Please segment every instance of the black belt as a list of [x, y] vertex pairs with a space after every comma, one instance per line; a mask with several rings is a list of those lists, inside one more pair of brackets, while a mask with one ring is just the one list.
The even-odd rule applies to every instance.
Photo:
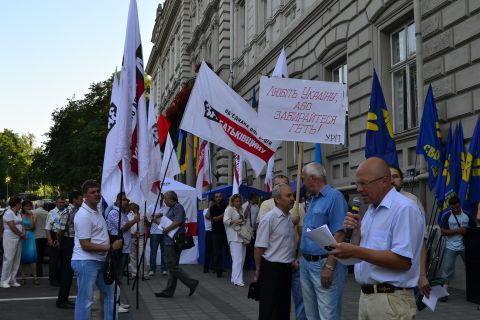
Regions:
[[387, 283], [382, 283], [380, 284], [367, 285], [363, 285], [361, 286], [361, 290], [364, 294], [385, 293], [394, 293], [395, 291], [402, 290], [410, 290], [414, 288], [405, 288], [397, 287]]
[[328, 257], [328, 255], [314, 255], [302, 254], [305, 260], [310, 261], [318, 261], [320, 260]]

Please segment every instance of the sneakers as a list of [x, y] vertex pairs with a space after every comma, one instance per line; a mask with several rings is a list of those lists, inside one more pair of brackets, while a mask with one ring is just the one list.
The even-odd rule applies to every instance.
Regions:
[[154, 271], [149, 271], [148, 275], [150, 276], [154, 276], [155, 272], [154, 274]]
[[243, 283], [236, 283], [233, 285], [243, 287], [246, 285]]
[[124, 308], [125, 309], [130, 309], [131, 306], [128, 304], [126, 304], [120, 303], [120, 307]]
[[10, 286], [13, 287], [20, 287], [21, 285], [19, 283], [15, 282], [14, 283], [10, 283]]
[[129, 311], [129, 309], [125, 308], [123, 308], [120, 304], [117, 309], [118, 313], [128, 313]]
[[4, 283], [0, 284], [1, 289], [2, 288], [6, 288], [4, 289], [10, 288], [10, 285], [6, 283]]
[[163, 272], [162, 270], [162, 275], [164, 276], [168, 275], [168, 272], [164, 270]]
[[143, 277], [144, 280], [150, 280], [150, 276], [147, 274], [146, 273]]

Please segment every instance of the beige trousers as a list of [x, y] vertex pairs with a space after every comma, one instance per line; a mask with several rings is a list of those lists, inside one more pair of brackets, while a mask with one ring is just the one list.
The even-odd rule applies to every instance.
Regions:
[[361, 320], [401, 320], [414, 319], [417, 310], [413, 290], [398, 290], [393, 293], [387, 293], [365, 294], [361, 292], [359, 303], [359, 312], [358, 319]]

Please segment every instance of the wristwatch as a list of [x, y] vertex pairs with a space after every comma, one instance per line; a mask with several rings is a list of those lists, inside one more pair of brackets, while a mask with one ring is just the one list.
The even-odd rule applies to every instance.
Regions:
[[335, 269], [333, 266], [326, 264], [325, 263], [324, 268], [328, 269], [333, 272]]

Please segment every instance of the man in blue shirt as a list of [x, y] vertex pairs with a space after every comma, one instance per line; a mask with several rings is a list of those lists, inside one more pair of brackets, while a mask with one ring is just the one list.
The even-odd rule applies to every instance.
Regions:
[[314, 195], [305, 216], [300, 248], [302, 255], [300, 263], [300, 272], [302, 291], [306, 315], [308, 319], [341, 319], [341, 302], [347, 269], [344, 265], [337, 263], [333, 256], [328, 256], [327, 251], [319, 246], [307, 236], [308, 231], [326, 224], [329, 228], [338, 243], [344, 240], [343, 221], [348, 210], [347, 204], [343, 195], [327, 183], [325, 167], [317, 163], [309, 163], [302, 169], [302, 178], [307, 191]]
[[[451, 210], [450, 214], [446, 214], [442, 222], [441, 229], [441, 235], [446, 237], [446, 245], [444, 250], [441, 277], [445, 282], [444, 287], [448, 290], [448, 281], [454, 278], [456, 258], [459, 254], [465, 265], [465, 247], [463, 243], [463, 238], [466, 232], [466, 229], [469, 224], [469, 217], [462, 210], [460, 201], [457, 196], [454, 196], [448, 200]], [[438, 299], [442, 302], [447, 302], [448, 296]]]

